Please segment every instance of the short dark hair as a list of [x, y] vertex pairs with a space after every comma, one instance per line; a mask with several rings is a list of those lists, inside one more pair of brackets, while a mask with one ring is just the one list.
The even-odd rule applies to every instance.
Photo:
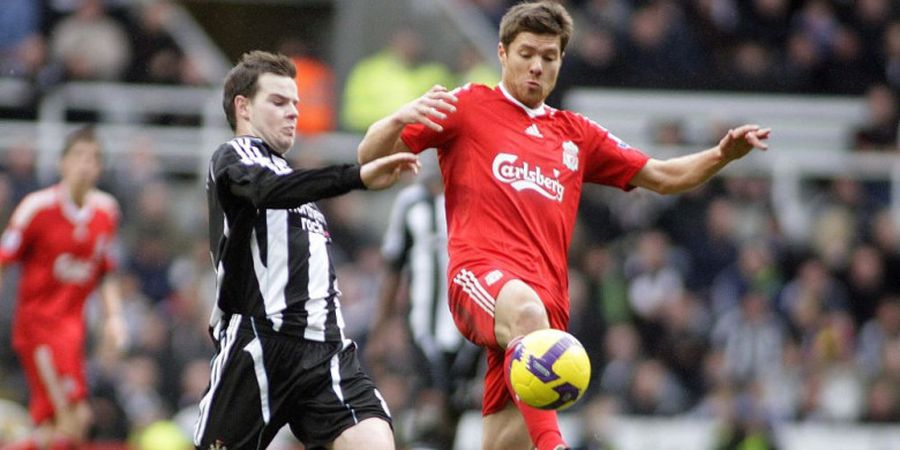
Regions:
[[96, 134], [95, 128], [92, 126], [84, 126], [75, 130], [68, 135], [67, 136], [61, 153], [60, 158], [64, 158], [70, 151], [76, 143], [83, 142], [94, 143], [99, 145], [100, 142]]
[[573, 19], [562, 4], [547, 0], [535, 2], [524, 2], [511, 7], [504, 15], [501, 20], [499, 32], [500, 41], [507, 50], [517, 35], [523, 32], [529, 32], [537, 34], [548, 34], [560, 36], [561, 52], [564, 52], [573, 32]]
[[223, 94], [223, 106], [227, 120], [233, 131], [236, 129], [236, 118], [234, 100], [238, 95], [250, 98], [254, 96], [258, 88], [258, 78], [265, 73], [271, 73], [278, 76], [284, 76], [292, 78], [296, 78], [296, 68], [292, 60], [288, 56], [258, 50], [254, 50], [243, 54], [238, 64], [230, 70], [225, 79]]

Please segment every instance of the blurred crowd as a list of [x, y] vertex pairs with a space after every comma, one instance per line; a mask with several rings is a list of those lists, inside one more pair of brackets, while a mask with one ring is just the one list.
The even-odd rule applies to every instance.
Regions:
[[[716, 89], [805, 93], [862, 94], [872, 83], [883, 82], [900, 90], [900, 14], [897, 3], [891, 0], [689, 0], [563, 0], [576, 16], [576, 34], [561, 74], [563, 85], [620, 86], [650, 88]], [[512, 0], [470, 0], [497, 23]]]
[[5, 0], [0, 18], [0, 77], [16, 78], [28, 81], [34, 97], [28, 107], [14, 112], [25, 117], [33, 116], [35, 103], [43, 93], [66, 81], [120, 81], [142, 83], [200, 85], [209, 83], [208, 75], [202, 72], [194, 57], [186, 52], [172, 36], [172, 6], [169, 0], [153, 0], [142, 2], [119, 0]]
[[[771, 441], [771, 429], [782, 421], [900, 422], [900, 226], [888, 211], [884, 185], [849, 179], [811, 180], [803, 187], [811, 225], [806, 238], [786, 237], [773, 210], [770, 179], [731, 177], [674, 198], [587, 188], [571, 257], [572, 332], [587, 346], [594, 368], [590, 392], [575, 412], [588, 418], [585, 448], [606, 449], [604, 419], [613, 414], [664, 416], [687, 415], [724, 420], [720, 448]], [[892, 0], [695, 0], [569, 0], [579, 22], [560, 77], [560, 95], [573, 86], [710, 89], [803, 93], [866, 95], [869, 114], [848, 138], [848, 149], [896, 149], [900, 79], [900, 12]], [[206, 328], [215, 288], [206, 235], [205, 197], [196, 187], [175, 184], [161, 166], [152, 141], [135, 141], [112, 161], [101, 186], [115, 195], [123, 208], [120, 259], [130, 343], [124, 356], [90, 351], [89, 377], [96, 419], [95, 440], [132, 441], [139, 449], [186, 448], [197, 402], [207, 384], [212, 347]], [[163, 0], [136, 3], [95, 0], [5, 0], [0, 20], [0, 74], [29, 80], [39, 93], [66, 80], [104, 80], [191, 85], [209, 83], [165, 28], [169, 3]], [[313, 133], [343, 128], [355, 132], [436, 83], [495, 82], [500, 75], [471, 48], [460, 49], [455, 67], [424, 60], [420, 40], [412, 30], [399, 30], [381, 51], [359, 61], [339, 87], [329, 66], [311, 55], [302, 42], [287, 39], [280, 50], [294, 56], [300, 70], [301, 97], [311, 102], [303, 131]], [[420, 372], [410, 352], [403, 316], [393, 318], [396, 326], [379, 341], [365, 340], [381, 277], [380, 230], [373, 228], [365, 192], [322, 202], [334, 238], [348, 334], [363, 345], [367, 364], [394, 413], [401, 443]], [[22, 142], [4, 150], [0, 169], [0, 226], [24, 195], [44, 185], [36, 176], [34, 143]], [[27, 403], [25, 383], [8, 340], [16, 277], [13, 271], [0, 291], [0, 397], [14, 405]], [[659, 145], [686, 143], [676, 120], [649, 132]], [[500, 0], [469, 0], [496, 22], [510, 2]], [[0, 424], [0, 442], [23, 431], [10, 414]], [[473, 385], [461, 402], [477, 410], [480, 390]], [[300, 165], [312, 165], [301, 150], [292, 154]], [[90, 307], [87, 320], [96, 323], [99, 313]]]

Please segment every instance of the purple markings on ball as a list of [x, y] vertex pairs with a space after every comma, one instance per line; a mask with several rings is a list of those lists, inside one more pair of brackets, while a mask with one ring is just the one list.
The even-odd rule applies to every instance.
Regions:
[[556, 380], [560, 377], [552, 370], [553, 365], [573, 343], [570, 338], [563, 338], [558, 341], [540, 357], [530, 355], [527, 364], [528, 370], [544, 383]]
[[541, 408], [544, 409], [557, 409], [579, 398], [579, 389], [570, 383], [564, 383], [553, 388], [558, 394], [557, 400]]

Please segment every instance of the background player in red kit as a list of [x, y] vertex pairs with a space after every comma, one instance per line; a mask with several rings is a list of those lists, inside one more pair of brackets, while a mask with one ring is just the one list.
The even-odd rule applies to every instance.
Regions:
[[358, 150], [360, 163], [393, 152], [437, 148], [445, 189], [449, 239], [450, 309], [459, 328], [468, 339], [489, 349], [483, 408], [484, 448], [499, 449], [524, 448], [553, 449], [566, 447], [559, 433], [555, 412], [533, 409], [511, 397], [504, 371], [517, 339], [534, 330], [551, 327], [565, 330], [568, 323], [567, 254], [583, 183], [590, 182], [627, 190], [637, 186], [666, 194], [690, 190], [706, 181], [731, 161], [741, 158], [755, 148], [765, 149], [769, 131], [750, 124], [731, 130], [714, 148], [666, 161], [652, 159], [621, 141], [600, 126], [578, 114], [549, 107], [543, 103], [555, 85], [566, 45], [572, 32], [572, 20], [562, 5], [553, 2], [521, 3], [509, 9], [501, 21], [498, 54], [502, 68], [502, 82], [496, 89], [471, 84], [451, 92], [439, 86], [370, 127]]
[[18, 300], [13, 325], [12, 344], [23, 366], [30, 389], [30, 413], [37, 428], [31, 442], [22, 445], [40, 448], [69, 448], [84, 439], [91, 415], [86, 399], [87, 394], [83, 362], [83, 350], [86, 332], [82, 311], [86, 300], [100, 283], [106, 319], [104, 342], [122, 348], [125, 337], [125, 326], [120, 314], [120, 298], [118, 284], [111, 275], [115, 265], [111, 250], [118, 226], [119, 209], [114, 197], [95, 188], [102, 170], [101, 146], [91, 128], [81, 128], [69, 136], [62, 151], [59, 183], [27, 195], [17, 207], [3, 236], [0, 248], [0, 263], [3, 267], [14, 262], [21, 263], [21, 278], [18, 289]]

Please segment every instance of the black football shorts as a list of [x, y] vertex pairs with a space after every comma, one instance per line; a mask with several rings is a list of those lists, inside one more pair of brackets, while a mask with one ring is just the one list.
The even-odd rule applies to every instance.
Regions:
[[200, 404], [200, 415], [195, 429], [194, 444], [201, 450], [226, 450], [265, 449], [280, 429], [287, 423], [295, 436], [309, 449], [321, 448], [335, 440], [343, 431], [368, 418], [380, 418], [391, 423], [388, 407], [371, 379], [363, 372], [357, 356], [355, 343], [344, 346], [340, 343], [324, 343], [283, 336], [250, 318], [234, 315], [219, 337], [217, 353], [211, 364], [210, 385]]

